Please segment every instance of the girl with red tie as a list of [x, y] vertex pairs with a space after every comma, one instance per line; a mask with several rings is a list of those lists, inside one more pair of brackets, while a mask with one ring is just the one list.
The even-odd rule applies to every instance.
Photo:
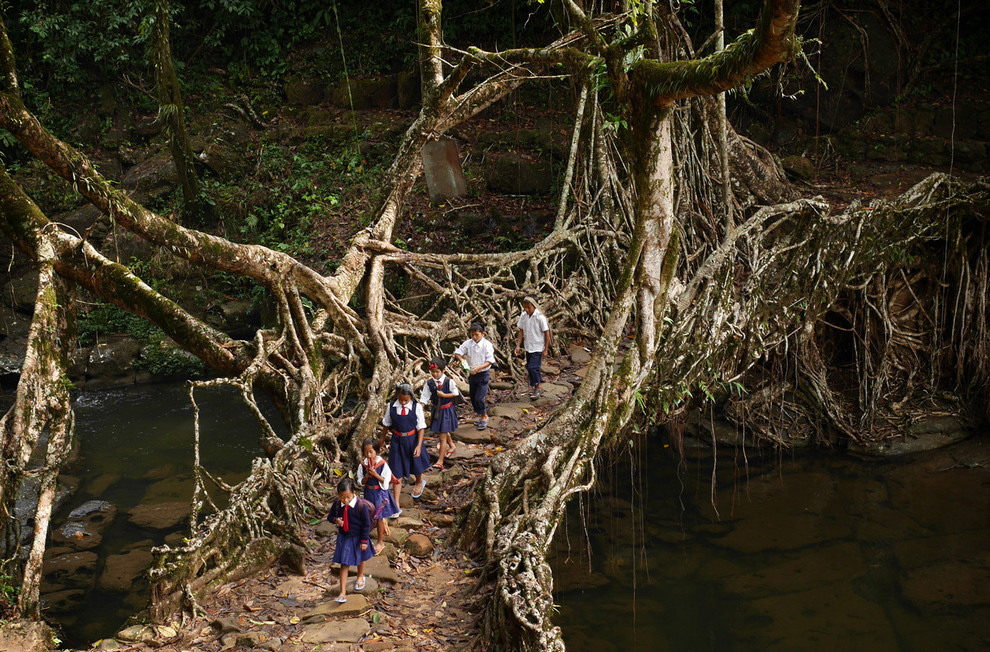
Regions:
[[332, 562], [340, 564], [339, 576], [340, 582], [340, 592], [335, 601], [342, 603], [347, 601], [346, 586], [349, 566], [357, 566], [357, 574], [354, 590], [359, 591], [365, 588], [364, 562], [374, 556], [374, 550], [369, 542], [374, 509], [368, 501], [357, 497], [354, 492], [354, 482], [349, 478], [344, 478], [337, 485], [338, 497], [331, 506], [327, 519], [338, 526], [337, 539]]
[[378, 444], [383, 447], [387, 433], [392, 435], [388, 456], [388, 462], [393, 478], [393, 489], [396, 505], [400, 505], [401, 480], [409, 476], [415, 476], [415, 482], [412, 497], [419, 498], [425, 489], [426, 481], [423, 474], [431, 465], [431, 460], [423, 441], [426, 426], [423, 406], [413, 399], [413, 387], [407, 383], [402, 383], [396, 386], [396, 398], [389, 406], [382, 421], [382, 429]]

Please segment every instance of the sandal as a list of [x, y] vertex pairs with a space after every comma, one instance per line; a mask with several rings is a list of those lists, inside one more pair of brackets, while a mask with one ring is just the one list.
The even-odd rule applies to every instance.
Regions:
[[453, 447], [445, 453], [445, 459], [450, 458], [453, 456], [456, 451], [456, 447]]
[[[436, 462], [438, 463], [433, 464], [431, 468], [437, 469], [442, 471], [443, 469], [444, 471], [444, 467], [441, 462]], [[449, 457], [449, 455], [448, 455], [444, 457]]]
[[334, 599], [334, 602], [341, 603], [346, 603], [348, 599], [347, 597], [343, 596], [339, 596]]
[[366, 587], [367, 583], [367, 578], [362, 576], [361, 580], [355, 582], [354, 589], [356, 591], [362, 590]]
[[416, 499], [417, 498], [421, 497], [426, 486], [427, 481], [425, 477], [424, 477], [421, 483], [418, 493], [412, 493], [412, 498]]

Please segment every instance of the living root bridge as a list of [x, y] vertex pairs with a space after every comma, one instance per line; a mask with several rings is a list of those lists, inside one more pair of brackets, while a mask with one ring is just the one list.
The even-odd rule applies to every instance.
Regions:
[[[632, 394], [640, 392], [647, 410], [636, 417], [661, 421], [675, 417], [689, 402], [690, 389], [736, 378], [763, 358], [800, 335], [807, 325], [816, 323], [835, 302], [842, 288], [857, 286], [867, 279], [903, 264], [905, 252], [945, 238], [947, 223], [985, 222], [990, 214], [990, 187], [985, 180], [967, 186], [945, 175], [933, 175], [894, 202], [877, 201], [867, 205], [855, 204], [840, 215], [829, 215], [823, 201], [804, 201], [758, 211], [705, 260], [691, 262], [682, 256], [676, 272], [679, 279], [670, 296], [670, 317], [653, 356], [654, 366], [647, 375], [637, 374], [639, 347], [621, 348], [625, 328], [612, 321], [601, 337], [585, 383], [550, 420], [513, 450], [496, 459], [476, 491], [476, 498], [459, 520], [459, 544], [468, 549], [482, 545], [494, 594], [483, 618], [483, 638], [496, 650], [563, 650], [562, 634], [550, 621], [553, 582], [545, 556], [569, 496], [593, 486], [595, 455], [619, 438], [636, 414]], [[741, 280], [734, 270], [748, 270]], [[612, 365], [621, 354], [621, 365]]]

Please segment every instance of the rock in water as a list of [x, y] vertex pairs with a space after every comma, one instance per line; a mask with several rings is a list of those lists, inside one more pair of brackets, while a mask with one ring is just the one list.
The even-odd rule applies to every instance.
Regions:
[[154, 529], [170, 529], [178, 525], [188, 517], [190, 506], [188, 502], [171, 502], [139, 505], [129, 511], [129, 520], [139, 527]]

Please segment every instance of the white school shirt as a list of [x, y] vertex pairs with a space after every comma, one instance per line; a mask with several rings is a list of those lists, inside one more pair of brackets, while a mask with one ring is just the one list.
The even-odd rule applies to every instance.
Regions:
[[542, 312], [537, 309], [530, 315], [523, 311], [518, 320], [517, 326], [523, 333], [523, 344], [524, 350], [528, 353], [542, 352], [546, 347], [544, 333], [550, 330], [548, 322], [545, 316]]
[[[429, 403], [432, 399], [432, 395], [429, 389], [429, 380], [435, 380], [431, 376], [424, 384], [419, 401], [421, 403], [425, 405]], [[449, 393], [455, 394], [455, 396], [459, 394], [459, 390], [455, 382], [451, 382], [449, 388]], [[446, 378], [445, 374], [435, 381], [436, 385], [438, 389], [442, 388]]]
[[[411, 401], [404, 406], [408, 409], [413, 409], [416, 416], [417, 430], [426, 428], [425, 418], [423, 410], [420, 404], [414, 400], [409, 400]], [[403, 405], [397, 399], [391, 403], [386, 411], [381, 424], [386, 427], [391, 427], [392, 423], [391, 416], [391, 407], [395, 406], [397, 410], [401, 413]]]
[[[389, 464], [385, 464], [375, 471], [383, 478], [382, 483], [382, 488], [388, 488], [392, 478], [392, 474], [388, 465]], [[359, 485], [363, 487], [364, 473], [363, 457], [359, 464], [356, 477]], [[384, 459], [377, 455], [373, 464], [377, 464]]]
[[487, 362], [488, 363], [495, 364], [494, 348], [491, 342], [484, 337], [476, 343], [473, 339], [469, 338], [456, 349], [454, 353], [462, 356], [472, 368], [480, 366]]

